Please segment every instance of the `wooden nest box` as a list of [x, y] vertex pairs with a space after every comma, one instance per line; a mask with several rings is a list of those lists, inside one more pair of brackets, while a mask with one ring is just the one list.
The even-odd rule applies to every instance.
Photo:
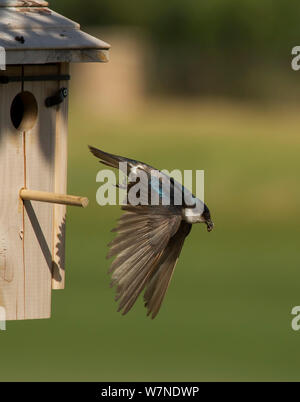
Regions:
[[64, 271], [65, 227], [66, 205], [87, 206], [87, 198], [66, 195], [67, 181], [67, 139], [69, 62], [104, 62], [108, 60], [109, 45], [81, 31], [79, 25], [47, 8], [48, 3], [44, 1], [0, 0], [0, 50], [6, 58], [6, 69], [0, 70], [0, 265], [0, 306], [5, 307], [6, 319], [11, 320], [49, 318], [51, 313], [51, 289], [64, 289]]

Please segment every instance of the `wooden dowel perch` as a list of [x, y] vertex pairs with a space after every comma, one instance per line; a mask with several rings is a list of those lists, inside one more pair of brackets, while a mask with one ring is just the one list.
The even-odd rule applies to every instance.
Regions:
[[68, 195], [46, 192], [31, 190], [22, 188], [20, 191], [20, 197], [24, 200], [28, 200], [46, 202], [51, 203], [62, 204], [66, 205], [77, 206], [85, 208], [89, 202], [88, 198], [79, 196]]

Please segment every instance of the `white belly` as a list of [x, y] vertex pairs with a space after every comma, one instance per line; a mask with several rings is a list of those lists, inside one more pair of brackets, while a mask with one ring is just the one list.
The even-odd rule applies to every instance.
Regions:
[[194, 208], [185, 208], [183, 211], [183, 217], [186, 222], [193, 224], [193, 223], [197, 223], [204, 222], [204, 220], [198, 210]]

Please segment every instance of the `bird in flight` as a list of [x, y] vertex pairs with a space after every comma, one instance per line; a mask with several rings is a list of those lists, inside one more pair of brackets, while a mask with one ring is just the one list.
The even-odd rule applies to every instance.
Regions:
[[[214, 225], [211, 219], [210, 212], [205, 203], [195, 197], [183, 186], [172, 178], [158, 170], [142, 162], [111, 154], [90, 146], [90, 152], [104, 164], [113, 168], [120, 169], [121, 163], [126, 164], [127, 176], [143, 174], [148, 180], [140, 185], [139, 194], [144, 193], [140, 198], [144, 201], [137, 205], [132, 205], [129, 201], [130, 191], [135, 184], [130, 181], [127, 187], [127, 196], [126, 203], [121, 207], [125, 211], [118, 222], [118, 226], [112, 230], [118, 234], [109, 244], [110, 250], [106, 258], [115, 257], [109, 270], [111, 274], [111, 287], [116, 286], [116, 299], [119, 303], [118, 310], [125, 314], [131, 309], [141, 292], [145, 289], [144, 296], [145, 306], [148, 310], [147, 314], [154, 318], [158, 313], [170, 282], [175, 267], [185, 240], [190, 232], [193, 223], [205, 223], [208, 231], [212, 230]], [[151, 203], [148, 199], [154, 199], [159, 202]]]

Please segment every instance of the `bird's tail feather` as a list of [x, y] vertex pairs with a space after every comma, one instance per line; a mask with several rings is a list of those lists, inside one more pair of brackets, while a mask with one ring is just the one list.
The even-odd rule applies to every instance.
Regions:
[[91, 146], [89, 146], [89, 148], [92, 154], [100, 159], [100, 162], [108, 166], [115, 168], [119, 168], [119, 163], [122, 162], [126, 161], [126, 158], [124, 158], [120, 156], [108, 153]]

